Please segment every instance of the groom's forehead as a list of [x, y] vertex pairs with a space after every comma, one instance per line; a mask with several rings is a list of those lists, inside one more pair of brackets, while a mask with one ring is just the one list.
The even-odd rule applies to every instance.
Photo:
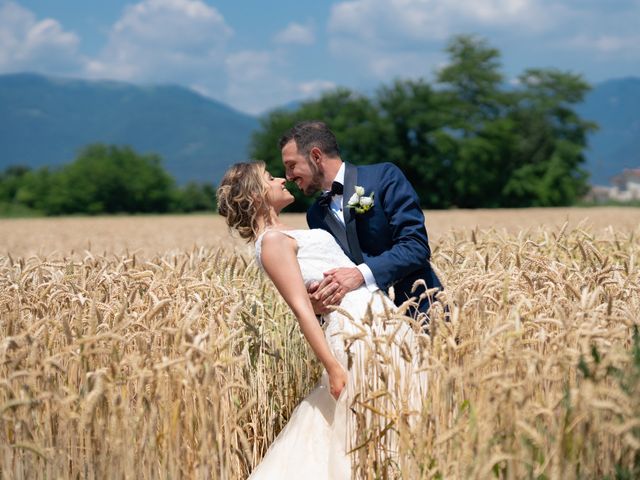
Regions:
[[300, 153], [295, 140], [292, 140], [284, 146], [282, 150], [282, 156], [284, 161], [295, 161], [297, 157]]

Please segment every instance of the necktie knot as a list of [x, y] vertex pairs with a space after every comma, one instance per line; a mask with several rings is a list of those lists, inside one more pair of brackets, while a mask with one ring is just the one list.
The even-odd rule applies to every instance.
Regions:
[[343, 195], [343, 186], [341, 183], [334, 181], [331, 186], [331, 189], [322, 193], [318, 201], [321, 206], [325, 207], [329, 206], [334, 195]]

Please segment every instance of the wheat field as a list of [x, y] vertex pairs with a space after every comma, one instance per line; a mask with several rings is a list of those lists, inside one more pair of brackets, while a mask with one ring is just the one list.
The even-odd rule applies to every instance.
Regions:
[[[0, 220], [0, 478], [243, 479], [256, 465], [301, 398], [312, 388], [321, 371], [289, 310], [256, 265], [250, 247], [230, 237], [218, 217], [205, 215], [178, 217], [134, 217]], [[441, 307], [434, 308], [429, 335], [420, 334], [422, 367], [428, 372], [429, 386], [421, 411], [408, 416], [395, 392], [382, 389], [386, 366], [380, 353], [372, 350], [368, 364], [378, 387], [361, 395], [353, 413], [369, 420], [358, 423], [359, 448], [355, 453], [355, 478], [458, 479], [523, 479], [639, 478], [640, 469], [640, 277], [638, 270], [640, 212], [636, 209], [540, 209], [534, 210], [426, 212], [434, 266], [447, 288], [441, 298], [451, 309], [451, 321], [446, 321]], [[398, 451], [393, 455], [380, 455], [389, 435], [396, 438]], [[304, 216], [288, 215], [291, 225], [303, 227]]]

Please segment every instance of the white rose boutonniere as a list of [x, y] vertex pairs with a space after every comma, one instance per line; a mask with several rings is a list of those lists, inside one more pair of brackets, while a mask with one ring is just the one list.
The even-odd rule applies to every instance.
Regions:
[[366, 212], [374, 206], [374, 194], [373, 190], [368, 196], [365, 196], [365, 189], [361, 186], [355, 186], [355, 193], [352, 195], [347, 203], [348, 206], [355, 209], [356, 212], [361, 214]]

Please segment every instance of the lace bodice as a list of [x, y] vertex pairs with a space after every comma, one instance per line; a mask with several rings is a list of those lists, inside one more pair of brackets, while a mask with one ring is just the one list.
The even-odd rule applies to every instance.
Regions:
[[[352, 267], [356, 265], [347, 257], [330, 233], [322, 229], [312, 229], [310, 230], [280, 230], [280, 232], [289, 236], [295, 239], [298, 246], [297, 257], [305, 284], [307, 285], [312, 282], [322, 280], [323, 273], [333, 268], [346, 267]], [[263, 235], [267, 232], [263, 232], [257, 239], [255, 244], [257, 261], [262, 269], [261, 256], [261, 247]]]

